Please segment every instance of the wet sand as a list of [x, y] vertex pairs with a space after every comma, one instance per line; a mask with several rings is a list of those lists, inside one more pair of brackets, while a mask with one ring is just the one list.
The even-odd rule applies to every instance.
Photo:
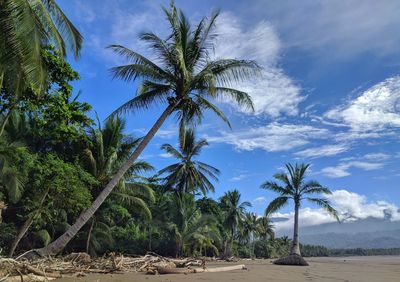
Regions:
[[73, 281], [84, 282], [104, 282], [108, 281], [113, 282], [173, 282], [196, 281], [212, 281], [219, 282], [234, 281], [243, 282], [248, 281], [252, 282], [287, 281], [324, 281], [379, 282], [395, 282], [400, 281], [400, 256], [375, 256], [373, 257], [353, 257], [331, 258], [308, 258], [307, 260], [311, 265], [307, 267], [279, 266], [271, 264], [271, 260], [259, 260], [251, 261], [245, 260], [234, 263], [218, 263], [208, 264], [209, 267], [218, 266], [225, 266], [237, 264], [245, 264], [248, 270], [235, 271], [216, 273], [205, 273], [182, 275], [184, 274], [172, 275], [146, 275], [142, 273], [135, 273], [104, 275], [92, 275], [81, 278], [64, 278], [56, 280], [58, 282], [69, 282]]

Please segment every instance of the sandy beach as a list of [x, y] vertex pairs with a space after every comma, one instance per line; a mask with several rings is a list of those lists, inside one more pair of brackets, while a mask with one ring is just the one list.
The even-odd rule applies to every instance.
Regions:
[[218, 266], [224, 266], [238, 264], [245, 264], [248, 270], [226, 272], [222, 273], [207, 273], [183, 275], [158, 275], [152, 276], [139, 273], [118, 274], [106, 275], [92, 275], [81, 278], [64, 278], [55, 280], [59, 282], [69, 282], [73, 281], [88, 282], [104, 282], [108, 281], [115, 282], [135, 281], [140, 282], [154, 282], [213, 281], [217, 282], [234, 281], [238, 281], [242, 282], [247, 281], [255, 282], [262, 281], [330, 281], [373, 282], [393, 282], [400, 281], [400, 256], [376, 256], [372, 257], [353, 257], [331, 258], [310, 258], [306, 260], [311, 264], [307, 267], [279, 266], [271, 264], [271, 260], [258, 260], [252, 261], [246, 260], [235, 263], [227, 263], [209, 264], [209, 267]]

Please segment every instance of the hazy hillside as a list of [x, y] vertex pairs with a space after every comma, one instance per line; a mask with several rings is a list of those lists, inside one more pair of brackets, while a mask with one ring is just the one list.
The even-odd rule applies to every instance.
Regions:
[[[396, 248], [400, 247], [400, 221], [392, 221], [385, 219], [367, 218], [367, 219], [344, 223], [332, 223], [301, 228], [300, 236], [301, 242], [305, 244], [322, 245], [331, 248]], [[277, 232], [278, 236], [285, 235], [291, 236], [291, 230], [279, 230]]]

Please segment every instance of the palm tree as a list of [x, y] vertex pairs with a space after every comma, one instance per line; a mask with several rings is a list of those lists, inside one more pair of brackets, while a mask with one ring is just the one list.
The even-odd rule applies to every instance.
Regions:
[[119, 114], [129, 110], [146, 109], [152, 105], [159, 103], [166, 105], [165, 109], [130, 157], [121, 167], [88, 209], [82, 213], [73, 225], [61, 237], [44, 248], [35, 251], [42, 255], [56, 254], [61, 251], [66, 245], [86, 223], [105, 200], [132, 164], [138, 157], [168, 117], [175, 112], [181, 124], [201, 122], [204, 110], [210, 110], [217, 114], [221, 119], [229, 124], [227, 118], [220, 109], [209, 100], [228, 98], [236, 102], [241, 106], [253, 109], [253, 105], [250, 97], [247, 93], [229, 87], [233, 82], [242, 81], [260, 73], [260, 67], [253, 61], [230, 59], [209, 60], [209, 52], [213, 50], [214, 26], [218, 13], [214, 13], [209, 20], [204, 17], [194, 29], [190, 25], [186, 16], [176, 8], [172, 1], [170, 10], [163, 9], [166, 16], [172, 32], [165, 40], [150, 32], [144, 33], [140, 36], [141, 40], [148, 44], [148, 48], [157, 56], [157, 64], [138, 53], [119, 45], [110, 46], [114, 51], [128, 59], [130, 63], [126, 65], [112, 68], [113, 76], [130, 82], [141, 78], [141, 85], [135, 97], [117, 109], [113, 114]]
[[159, 175], [166, 174], [168, 175], [164, 178], [164, 186], [168, 189], [174, 188], [179, 193], [193, 193], [199, 190], [205, 195], [210, 191], [214, 192], [215, 188], [208, 178], [209, 176], [213, 181], [218, 181], [219, 170], [214, 167], [199, 161], [193, 159], [200, 154], [203, 147], [208, 145], [208, 143], [205, 139], [197, 140], [193, 129], [186, 129], [183, 134], [180, 134], [179, 141], [179, 148], [175, 149], [171, 144], [164, 144], [161, 148], [170, 155], [179, 160], [179, 162], [168, 166], [165, 168], [159, 171]]
[[250, 246], [250, 255], [253, 259], [254, 255], [254, 243], [257, 236], [258, 238], [259, 232], [259, 223], [257, 215], [255, 213], [247, 212], [244, 217], [242, 226], [241, 231], [241, 236], [246, 239], [246, 240]]
[[235, 234], [238, 230], [239, 225], [240, 225], [245, 214], [245, 209], [252, 206], [248, 201], [242, 202], [240, 201], [241, 196], [239, 191], [235, 189], [231, 191], [226, 192], [220, 199], [221, 207], [223, 209], [225, 218], [224, 219], [224, 225], [229, 231], [229, 240], [226, 245], [225, 256], [231, 256], [232, 254], [233, 243], [235, 238]]
[[293, 200], [295, 208], [293, 241], [290, 254], [301, 256], [299, 244], [299, 209], [303, 200], [307, 200], [312, 203], [316, 204], [326, 210], [339, 221], [337, 211], [332, 207], [327, 199], [323, 198], [318, 198], [313, 195], [318, 194], [331, 194], [331, 192], [328, 188], [324, 187], [318, 182], [313, 180], [306, 182], [305, 181], [306, 172], [310, 165], [308, 164], [302, 164], [293, 166], [292, 164], [286, 164], [287, 173], [275, 173], [274, 178], [282, 182], [285, 185], [281, 186], [277, 182], [270, 181], [264, 182], [261, 186], [261, 188], [273, 191], [281, 194], [271, 202], [266, 209], [265, 213], [267, 217], [289, 203], [289, 200]]
[[[131, 151], [136, 147], [140, 140], [124, 134], [126, 121], [119, 117], [111, 117], [106, 122], [103, 129], [99, 121], [97, 128], [90, 128], [89, 133], [90, 139], [92, 146], [85, 150], [86, 167], [91, 173], [98, 180], [100, 188], [109, 181], [113, 174], [120, 164], [128, 158]], [[147, 203], [155, 200], [154, 192], [142, 177], [138, 176], [139, 173], [148, 171], [154, 169], [151, 165], [143, 161], [139, 161], [134, 163], [118, 184], [111, 194], [111, 199], [135, 210], [149, 219], [151, 218], [151, 212]], [[91, 232], [96, 232], [101, 235], [102, 233], [98, 229], [107, 224], [100, 221], [93, 215], [87, 235], [86, 251], [92, 250], [92, 254], [97, 248], [95, 235]], [[101, 192], [97, 189], [93, 189], [94, 198]]]
[[27, 86], [31, 86], [33, 90], [43, 91], [46, 71], [41, 54], [42, 47], [46, 45], [53, 45], [62, 56], [65, 56], [68, 48], [72, 50], [75, 56], [78, 57], [81, 47], [83, 38], [79, 32], [66, 16], [58, 5], [55, 0], [40, 0], [36, 1], [16, 0], [0, 0], [0, 89], [4, 86], [6, 86], [17, 95], [21, 91]]
[[190, 255], [193, 248], [189, 247], [197, 247], [201, 250], [203, 248], [210, 248], [215, 250], [214, 241], [219, 237], [218, 230], [215, 226], [213, 218], [207, 215], [202, 215], [199, 208], [196, 205], [193, 195], [187, 194], [183, 194], [179, 196], [172, 194], [172, 200], [169, 207], [171, 216], [170, 220], [167, 224], [167, 228], [174, 233], [176, 244], [176, 255]]
[[260, 216], [257, 220], [258, 228], [258, 234], [261, 240], [266, 240], [269, 238], [273, 239], [275, 237], [274, 226], [271, 222], [269, 218], [265, 216], [261, 217]]

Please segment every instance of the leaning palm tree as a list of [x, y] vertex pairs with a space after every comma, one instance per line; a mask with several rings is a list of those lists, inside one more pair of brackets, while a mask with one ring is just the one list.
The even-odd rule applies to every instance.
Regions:
[[82, 43], [82, 36], [59, 7], [55, 0], [40, 0], [36, 1], [18, 0], [0, 0], [0, 89], [5, 85], [16, 94], [29, 85], [33, 90], [44, 90], [45, 75], [46, 71], [41, 54], [42, 47], [49, 44], [53, 45], [62, 56], [65, 56], [68, 48], [72, 50], [76, 57], [78, 58]]
[[233, 243], [240, 224], [241, 224], [243, 219], [245, 215], [246, 208], [251, 206], [250, 202], [244, 201], [246, 202], [241, 202], [241, 196], [239, 191], [235, 189], [231, 191], [226, 192], [220, 199], [221, 207], [224, 212], [224, 225], [229, 231], [229, 239], [226, 243], [226, 247], [224, 256], [231, 256], [232, 254]]
[[152, 32], [141, 33], [140, 39], [148, 45], [148, 49], [153, 51], [158, 60], [154, 62], [138, 53], [120, 45], [113, 45], [109, 48], [127, 59], [129, 64], [111, 69], [114, 77], [129, 81], [141, 79], [140, 86], [136, 96], [117, 109], [113, 114], [120, 114], [130, 110], [146, 109], [155, 104], [166, 105], [165, 109], [130, 157], [120, 168], [93, 203], [89, 209], [83, 212], [69, 230], [56, 240], [45, 248], [36, 250], [38, 254], [46, 255], [59, 253], [101, 205], [126, 172], [148, 144], [165, 121], [171, 114], [175, 113], [181, 124], [194, 124], [201, 121], [205, 110], [210, 110], [217, 114], [221, 119], [229, 124], [227, 116], [211, 101], [217, 99], [229, 99], [237, 102], [240, 106], [253, 109], [253, 105], [250, 96], [245, 92], [232, 88], [232, 83], [245, 80], [260, 73], [260, 67], [253, 61], [230, 59], [210, 60], [210, 52], [214, 47], [213, 41], [216, 35], [214, 31], [215, 23], [218, 13], [213, 13], [210, 19], [204, 18], [193, 29], [184, 13], [177, 10], [172, 1], [170, 10], [164, 9], [170, 27], [171, 33], [166, 39], [162, 39]]
[[[112, 117], [107, 120], [103, 127], [98, 122], [98, 128], [89, 128], [89, 136], [92, 146], [85, 150], [85, 167], [97, 180], [99, 184], [96, 188], [100, 188], [107, 183], [118, 168], [120, 164], [128, 158], [131, 151], [137, 146], [141, 139], [136, 139], [124, 133], [126, 121], [119, 117]], [[139, 161], [134, 163], [121, 180], [111, 194], [110, 198], [121, 204], [130, 208], [145, 216], [147, 219], [151, 218], [151, 212], [147, 204], [155, 201], [154, 192], [139, 174], [154, 169], [151, 165], [143, 161]], [[93, 215], [87, 234], [87, 252], [91, 245], [89, 240], [94, 240], [92, 233], [98, 224], [98, 219]], [[96, 197], [100, 193], [99, 189], [92, 189], [93, 196]]]
[[205, 195], [210, 191], [214, 192], [215, 189], [213, 183], [207, 178], [210, 178], [215, 181], [218, 181], [219, 170], [203, 162], [194, 160], [201, 152], [202, 148], [208, 145], [208, 142], [204, 139], [197, 140], [193, 129], [187, 129], [179, 136], [179, 148], [175, 148], [169, 144], [164, 144], [161, 148], [167, 153], [180, 161], [165, 168], [159, 171], [159, 175], [168, 174], [164, 179], [164, 187], [169, 190], [171, 188], [179, 193], [193, 193], [199, 190]]
[[289, 200], [293, 200], [295, 209], [294, 218], [294, 228], [292, 248], [290, 254], [301, 256], [299, 244], [299, 209], [303, 200], [307, 200], [323, 208], [338, 220], [339, 220], [337, 212], [330, 204], [328, 200], [324, 198], [319, 198], [313, 195], [320, 194], [331, 194], [331, 191], [316, 181], [312, 180], [305, 182], [306, 172], [310, 165], [308, 164], [302, 164], [293, 166], [292, 164], [286, 164], [287, 173], [278, 173], [274, 175], [274, 178], [282, 182], [285, 185], [281, 186], [277, 182], [270, 181], [264, 182], [261, 186], [261, 188], [273, 191], [281, 194], [271, 202], [266, 209], [265, 213], [267, 217], [289, 203]]

